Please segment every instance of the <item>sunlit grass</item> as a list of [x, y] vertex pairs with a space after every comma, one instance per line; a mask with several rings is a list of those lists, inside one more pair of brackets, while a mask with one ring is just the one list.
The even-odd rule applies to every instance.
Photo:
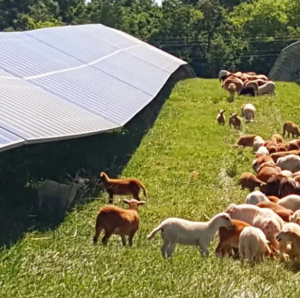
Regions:
[[[101, 245], [93, 246], [92, 242], [96, 215], [100, 207], [108, 203], [108, 199], [105, 193], [97, 200], [85, 206], [78, 206], [55, 231], [39, 233], [33, 231], [13, 246], [0, 252], [0, 297], [174, 297], [300, 297], [300, 287], [299, 274], [292, 271], [290, 267], [276, 261], [268, 260], [252, 268], [246, 264], [242, 266], [238, 261], [215, 258], [214, 253], [217, 243], [217, 238], [209, 248], [211, 256], [202, 259], [197, 249], [192, 247], [177, 246], [171, 260], [163, 260], [160, 253], [161, 241], [159, 234], [150, 241], [146, 241], [146, 235], [165, 218], [176, 216], [192, 220], [207, 220], [232, 202], [242, 203], [248, 191], [241, 191], [237, 184], [239, 175], [244, 171], [252, 171], [251, 167], [253, 156], [251, 149], [236, 149], [231, 146], [242, 133], [256, 133], [267, 139], [274, 133], [282, 131], [282, 123], [288, 119], [300, 124], [299, 93], [299, 86], [291, 83], [278, 83], [277, 90], [278, 95], [274, 100], [267, 97], [250, 98], [244, 97], [237, 98], [234, 102], [227, 102], [228, 94], [221, 90], [218, 80], [193, 79], [178, 83], [162, 109], [154, 126], [144, 138], [141, 144], [123, 171], [122, 176], [140, 178], [148, 190], [147, 204], [139, 209], [141, 224], [132, 248], [122, 246], [119, 236], [112, 236], [106, 248]], [[242, 131], [230, 129], [228, 123], [224, 126], [219, 126], [215, 120], [218, 109], [227, 109], [226, 118], [232, 112], [240, 112], [241, 104], [251, 101], [257, 108], [256, 123], [246, 125], [243, 119]], [[115, 201], [117, 205], [124, 206], [119, 196]]]

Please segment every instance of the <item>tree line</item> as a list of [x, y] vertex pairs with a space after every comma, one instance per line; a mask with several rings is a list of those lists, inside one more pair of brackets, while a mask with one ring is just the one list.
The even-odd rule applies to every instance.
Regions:
[[99, 23], [119, 29], [187, 61], [191, 65], [198, 76], [205, 77], [216, 77], [220, 69], [251, 71], [268, 74], [281, 50], [288, 45], [300, 39], [300, 0], [163, 0], [162, 6], [158, 6], [153, 0], [93, 0], [87, 4], [84, 0], [0, 0], [0, 31], [18, 31], [29, 30], [46, 27], [78, 24]]

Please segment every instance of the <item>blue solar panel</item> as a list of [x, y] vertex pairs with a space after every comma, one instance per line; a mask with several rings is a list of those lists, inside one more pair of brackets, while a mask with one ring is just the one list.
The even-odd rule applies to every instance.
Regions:
[[25, 140], [9, 132], [4, 129], [0, 128], [0, 151], [6, 150], [14, 147], [21, 146], [25, 141]]
[[55, 71], [76, 66], [82, 65], [83, 63], [73, 57], [67, 55], [47, 45], [24, 33], [16, 33], [0, 33], [0, 68], [1, 68], [19, 77], [23, 77], [35, 75], [47, 72]]
[[0, 88], [1, 92], [0, 103], [0, 150], [23, 144], [56, 140], [88, 135], [117, 128], [123, 126], [154, 98], [174, 71], [185, 62], [151, 46], [123, 32], [99, 24], [89, 25], [55, 27], [23, 32], [10, 32], [0, 33]]

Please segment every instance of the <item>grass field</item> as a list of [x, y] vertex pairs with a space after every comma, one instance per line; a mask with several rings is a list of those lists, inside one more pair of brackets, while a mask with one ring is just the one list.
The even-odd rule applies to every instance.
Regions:
[[[160, 254], [161, 240], [159, 233], [149, 242], [145, 236], [164, 219], [173, 216], [182, 217], [186, 219], [206, 221], [232, 202], [240, 203], [244, 201], [247, 191], [241, 191], [237, 185], [239, 175], [245, 171], [252, 171], [251, 167], [253, 156], [251, 149], [235, 149], [231, 147], [240, 134], [256, 133], [267, 139], [274, 133], [282, 131], [282, 123], [288, 119], [300, 124], [299, 93], [299, 86], [292, 83], [277, 83], [277, 98], [261, 97], [250, 100], [257, 108], [256, 123], [246, 125], [243, 119], [242, 132], [229, 128], [228, 123], [223, 127], [218, 125], [215, 120], [218, 109], [227, 109], [227, 119], [230, 112], [240, 112], [240, 106], [251, 99], [244, 97], [236, 98], [234, 102], [227, 102], [228, 94], [221, 89], [218, 80], [191, 79], [177, 84], [170, 97], [164, 105], [153, 127], [144, 138], [120, 176], [140, 178], [148, 189], [147, 204], [139, 209], [141, 221], [140, 228], [135, 237], [133, 248], [122, 247], [119, 236], [112, 236], [107, 247], [101, 245], [93, 246], [92, 240], [96, 215], [100, 207], [107, 204], [107, 194], [103, 194], [96, 200], [89, 204], [75, 208], [58, 228], [44, 233], [32, 231], [26, 235], [14, 245], [0, 250], [0, 297], [155, 297], [229, 297], [300, 297], [300, 275], [287, 264], [281, 264], [275, 260], [268, 260], [254, 267], [229, 259], [219, 259], [213, 254], [217, 244], [217, 239], [209, 246], [210, 254], [209, 258], [201, 258], [196, 247], [177, 246], [172, 259], [164, 260]], [[124, 206], [119, 196], [115, 201], [117, 205]]]

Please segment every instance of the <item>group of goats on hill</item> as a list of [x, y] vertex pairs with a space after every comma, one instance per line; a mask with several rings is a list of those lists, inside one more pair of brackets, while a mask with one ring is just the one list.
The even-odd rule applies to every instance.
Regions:
[[[245, 135], [240, 137], [235, 144], [236, 147], [250, 147], [254, 149], [255, 157], [252, 166], [257, 176], [249, 172], [243, 173], [238, 181], [243, 189], [249, 189], [250, 193], [246, 197], [244, 204], [232, 204], [206, 222], [191, 221], [173, 217], [166, 219], [147, 236], [149, 240], [153, 238], [156, 232], [160, 231], [163, 242], [161, 249], [162, 256], [166, 258], [171, 257], [177, 244], [197, 246], [202, 256], [209, 255], [208, 246], [218, 231], [219, 233], [219, 243], [216, 249], [216, 254], [223, 257], [227, 255], [243, 260], [247, 259], [252, 263], [256, 261], [261, 261], [266, 257], [274, 258], [278, 257], [283, 261], [289, 259], [300, 263], [300, 140], [296, 139], [284, 143], [281, 134], [274, 134], [270, 139], [265, 141], [259, 135]], [[112, 204], [113, 195], [132, 195], [134, 199], [122, 201], [130, 206], [128, 210], [112, 205], [108, 205], [101, 208], [97, 216], [93, 242], [97, 243], [101, 230], [105, 231], [102, 243], [106, 245], [111, 235], [116, 234], [121, 237], [123, 245], [126, 245], [125, 235], [129, 235], [129, 245], [132, 246], [133, 238], [139, 227], [139, 217], [137, 211], [139, 205], [145, 204], [139, 197], [139, 192], [141, 188], [146, 196], [146, 189], [138, 179], [111, 179], [103, 172], [99, 175], [104, 178], [104, 185]], [[295, 133], [294, 127], [284, 126], [284, 132]], [[296, 136], [300, 136], [299, 127]], [[256, 186], [260, 190], [255, 190]]]
[[274, 81], [269, 80], [267, 76], [261, 74], [257, 74], [254, 72], [230, 72], [226, 70], [221, 70], [219, 73], [219, 81], [222, 82], [222, 88], [228, 91], [230, 95], [231, 100], [234, 100], [234, 94], [243, 95], [257, 96], [269, 94], [274, 97], [275, 93], [275, 89], [276, 85]]

